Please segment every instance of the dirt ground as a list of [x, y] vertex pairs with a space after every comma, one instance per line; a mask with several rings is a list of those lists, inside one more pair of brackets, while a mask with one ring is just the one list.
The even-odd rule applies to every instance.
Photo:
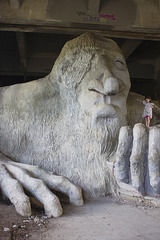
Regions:
[[85, 205], [81, 207], [76, 207], [72, 205], [65, 203], [62, 204], [64, 212], [62, 217], [49, 219], [44, 215], [43, 211], [33, 211], [33, 215], [29, 218], [21, 217], [15, 210], [13, 205], [7, 205], [1, 202], [0, 205], [0, 240], [22, 240], [26, 239], [31, 240], [70, 240], [142, 240], [160, 240], [160, 209], [143, 205], [139, 206], [132, 202], [117, 199], [109, 197], [104, 197], [97, 200], [93, 200], [85, 203]]

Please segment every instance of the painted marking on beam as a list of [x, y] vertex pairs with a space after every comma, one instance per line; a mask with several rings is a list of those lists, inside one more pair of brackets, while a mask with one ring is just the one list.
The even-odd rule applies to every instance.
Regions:
[[108, 18], [110, 20], [116, 20], [115, 16], [112, 14], [113, 15], [107, 14], [99, 14], [99, 16], [95, 16], [89, 15], [84, 12], [79, 11], [76, 13], [80, 16], [83, 16], [83, 21], [86, 22], [99, 22], [103, 23], [107, 22]]

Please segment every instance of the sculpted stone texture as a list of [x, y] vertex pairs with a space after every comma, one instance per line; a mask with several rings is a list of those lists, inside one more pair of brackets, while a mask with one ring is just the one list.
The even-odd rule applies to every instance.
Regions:
[[129, 159], [131, 152], [133, 140], [132, 128], [128, 126], [122, 126], [119, 133], [119, 138], [118, 145], [116, 153], [115, 170], [115, 176], [117, 180], [125, 183], [129, 183]]
[[144, 170], [146, 162], [145, 163], [146, 158], [147, 140], [147, 130], [144, 125], [138, 124], [136, 124], [133, 129], [133, 143], [132, 152], [130, 158], [130, 165], [131, 173], [132, 185], [139, 191], [143, 194], [144, 194], [145, 172]]
[[[30, 209], [29, 200], [23, 191], [22, 184], [35, 197], [44, 204], [45, 211], [50, 216], [58, 216], [62, 214], [62, 210], [58, 199], [47, 187], [61, 191], [68, 194], [71, 202], [78, 205], [82, 205], [83, 201], [79, 185], [82, 189], [85, 197], [96, 197], [117, 192], [117, 185], [122, 179], [124, 175], [129, 177], [129, 160], [132, 144], [132, 132], [130, 128], [128, 136], [129, 142], [125, 144], [126, 140], [123, 134], [117, 149], [119, 129], [123, 126], [127, 124], [127, 109], [126, 102], [130, 86], [130, 80], [124, 57], [116, 43], [112, 40], [86, 33], [66, 43], [61, 53], [56, 61], [50, 74], [44, 78], [27, 83], [0, 88], [0, 149], [1, 153], [0, 181], [2, 190], [6, 196], [10, 198], [17, 210], [23, 215], [30, 215]], [[139, 150], [133, 147], [134, 157], [131, 162], [138, 161], [142, 167], [144, 160], [136, 158]], [[16, 198], [11, 189], [9, 190], [7, 181], [12, 182], [11, 185], [15, 185], [18, 200], [16, 203]], [[113, 173], [113, 163], [116, 162], [116, 154], [118, 164], [115, 163], [117, 176], [122, 176], [117, 178], [117, 183]], [[141, 179], [141, 168], [134, 173]], [[135, 134], [133, 145], [141, 136], [141, 132], [139, 137]], [[49, 173], [45, 171], [53, 171], [56, 175]], [[11, 158], [14, 162], [8, 162]], [[32, 164], [41, 167], [39, 169]], [[142, 155], [145, 148], [142, 148]], [[145, 128], [142, 124], [140, 128]], [[32, 175], [37, 178], [31, 178]]]
[[160, 127], [157, 126], [153, 128], [152, 127], [149, 133], [149, 146], [148, 161], [149, 175], [150, 179], [150, 183], [153, 188], [156, 192], [160, 193], [160, 140], [159, 142], [160, 136]]

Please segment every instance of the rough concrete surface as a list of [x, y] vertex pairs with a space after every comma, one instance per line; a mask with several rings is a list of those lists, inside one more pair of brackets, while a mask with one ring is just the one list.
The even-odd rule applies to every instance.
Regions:
[[[125, 60], [118, 45], [114, 41], [89, 33], [85, 33], [65, 44], [50, 73], [46, 77], [22, 84], [17, 84], [10, 86], [0, 88], [0, 151], [2, 155], [0, 158], [2, 165], [6, 156], [11, 160], [21, 163], [38, 166], [45, 170], [54, 172], [57, 175], [64, 176], [74, 184], [82, 188], [85, 196], [94, 198], [115, 192], [115, 185], [112, 174], [106, 163], [110, 156], [114, 154], [118, 143], [118, 134], [120, 127], [126, 123], [126, 103], [127, 97], [130, 87], [130, 80], [128, 71]], [[14, 191], [10, 184], [6, 184], [4, 176], [14, 185], [14, 179], [12, 182], [12, 176], [22, 185], [29, 191], [40, 197], [44, 204], [44, 186], [42, 186], [43, 190], [35, 191], [38, 185], [36, 180], [29, 176], [29, 180], [25, 180], [26, 172], [19, 170], [13, 171], [5, 165], [0, 174], [0, 187], [4, 194], [16, 205], [18, 190]], [[23, 216], [28, 216], [28, 209], [22, 211], [20, 206], [17, 211], [21, 211]], [[51, 202], [49, 201], [50, 197], [45, 197], [47, 209]], [[50, 215], [54, 215], [48, 211]], [[13, 197], [14, 192], [16, 196]]]
[[[82, 188], [84, 199], [98, 197], [116, 193], [119, 187], [114, 177], [114, 163], [116, 163], [116, 152], [118, 144], [118, 136], [120, 128], [126, 124], [127, 110], [126, 102], [130, 86], [129, 75], [124, 57], [120, 49], [114, 41], [90, 33], [86, 33], [66, 43], [55, 63], [50, 74], [42, 79], [0, 88], [0, 185], [1, 191], [14, 204], [17, 211], [24, 216], [30, 216], [31, 211], [28, 197], [24, 194], [23, 187], [43, 204], [49, 216], [59, 216], [63, 213], [57, 198], [53, 207], [55, 196], [49, 191], [48, 187], [70, 195], [72, 202], [83, 202], [82, 197], [76, 196], [71, 189], [71, 183]], [[133, 131], [133, 149], [125, 138], [120, 139], [118, 164], [121, 175], [126, 174], [125, 182], [131, 182], [134, 187], [143, 194], [149, 192], [147, 186], [153, 188], [154, 196], [160, 194], [160, 181], [159, 162], [160, 150], [158, 128], [156, 127], [149, 139], [153, 139], [148, 149], [148, 135], [144, 136], [145, 129], [143, 124], [139, 123]], [[135, 110], [129, 111], [134, 113], [133, 117], [138, 115], [140, 103]], [[44, 172], [45, 169], [59, 175], [58, 179], [52, 174]], [[66, 186], [67, 179], [72, 182]], [[120, 163], [123, 157], [124, 164]], [[35, 166], [41, 166], [41, 170]], [[152, 181], [148, 184], [150, 177]], [[150, 155], [146, 156], [149, 151]], [[131, 158], [129, 158], [132, 150]]]
[[[88, 240], [136, 240], [160, 240], [160, 230], [159, 226], [160, 218], [160, 209], [147, 206], [144, 206], [142, 202], [140, 207], [135, 204], [137, 203], [130, 202], [127, 200], [120, 200], [108, 197], [104, 197], [97, 200], [88, 201], [84, 206], [80, 207], [73, 206], [65, 203], [63, 205], [64, 215], [59, 218], [52, 218], [50, 219], [44, 218], [43, 212], [37, 212], [36, 210], [31, 218], [25, 218], [17, 214], [13, 206], [7, 206], [2, 203], [0, 205], [0, 240], [22, 240], [26, 239], [33, 240], [37, 239], [40, 240]], [[4, 231], [4, 228], [9, 228], [9, 231]]]

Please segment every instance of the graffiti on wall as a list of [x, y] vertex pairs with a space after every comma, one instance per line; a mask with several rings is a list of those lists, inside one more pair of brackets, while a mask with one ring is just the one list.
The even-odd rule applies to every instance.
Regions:
[[84, 12], [78, 11], [80, 12], [77, 12], [78, 15], [83, 17], [83, 21], [86, 22], [99, 22], [104, 23], [108, 21], [109, 20], [116, 20], [115, 16], [112, 14], [113, 15], [105, 14], [98, 14], [100, 15], [96, 17], [94, 16], [89, 15]]

